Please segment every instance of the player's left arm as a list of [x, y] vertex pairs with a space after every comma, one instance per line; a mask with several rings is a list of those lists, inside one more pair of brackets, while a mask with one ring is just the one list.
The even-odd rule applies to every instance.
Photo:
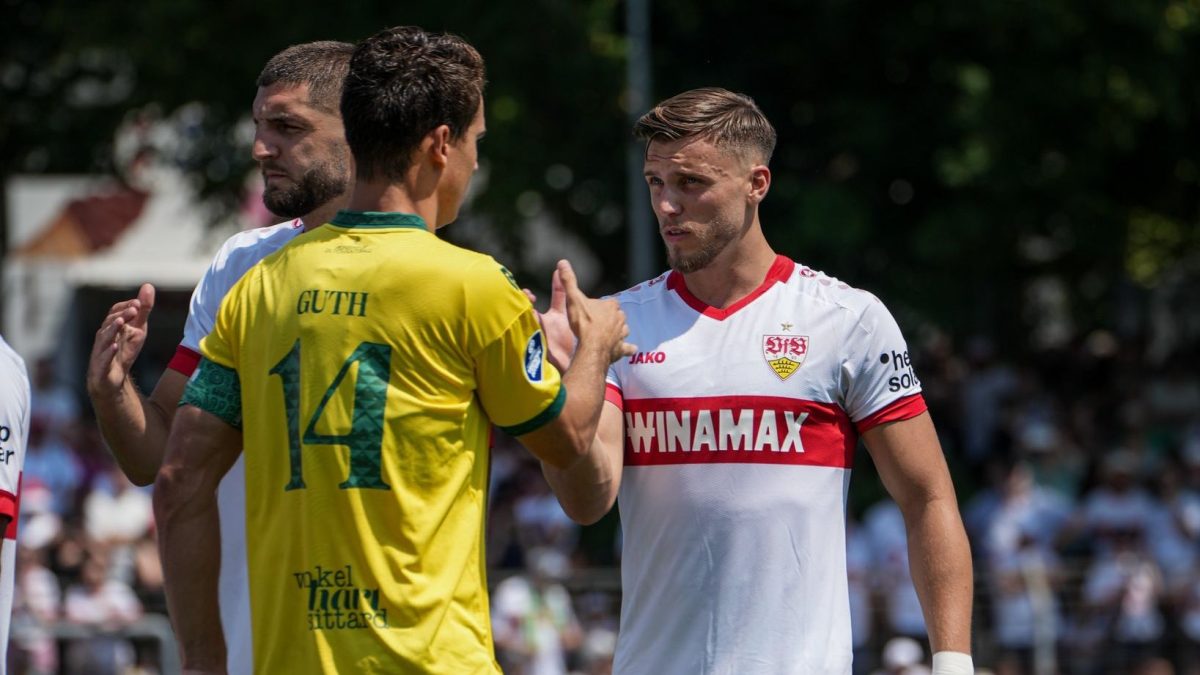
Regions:
[[886, 488], [901, 510], [906, 526], [910, 564], [914, 585], [921, 603], [933, 652], [971, 653], [970, 631], [973, 593], [973, 573], [969, 545], [959, 511], [955, 491], [929, 412], [923, 412], [915, 417], [881, 424], [868, 429], [862, 436]]
[[155, 483], [154, 505], [169, 613], [176, 633], [185, 672], [204, 673], [223, 673], [226, 666], [226, 654], [218, 603], [218, 578], [221, 546], [216, 491], [220, 481], [236, 460], [242, 450], [240, 388], [233, 370], [203, 360], [195, 378], [189, 385], [170, 431], [163, 463]]

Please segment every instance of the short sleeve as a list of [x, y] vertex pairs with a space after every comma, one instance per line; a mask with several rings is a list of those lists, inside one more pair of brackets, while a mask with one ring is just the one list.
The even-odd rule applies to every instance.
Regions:
[[548, 360], [545, 338], [533, 307], [504, 268], [487, 259], [494, 269], [476, 269], [468, 278], [467, 320], [475, 325], [467, 332], [481, 341], [473, 355], [478, 396], [490, 420], [507, 433], [517, 436], [533, 431], [556, 418], [565, 403], [566, 394], [559, 372]]
[[926, 410], [919, 381], [913, 368], [908, 348], [897, 324], [882, 302], [872, 296], [855, 325], [851, 327], [842, 364], [844, 407], [860, 433], [880, 424], [911, 418]]
[[239, 280], [228, 292], [218, 311], [211, 331], [201, 339], [200, 350], [203, 357], [226, 368], [237, 369], [239, 361], [239, 340], [242, 333], [241, 326], [244, 319], [242, 315], [247, 304], [245, 300], [252, 291], [246, 290], [255, 286], [259, 279], [261, 268], [255, 268]]

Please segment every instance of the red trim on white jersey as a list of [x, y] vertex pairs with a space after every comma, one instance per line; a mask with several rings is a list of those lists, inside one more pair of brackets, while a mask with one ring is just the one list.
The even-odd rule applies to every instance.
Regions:
[[609, 382], [606, 382], [605, 401], [612, 403], [620, 410], [624, 410], [624, 402], [622, 393], [619, 387]]
[[23, 475], [23, 472], [18, 475], [18, 487], [16, 495], [7, 491], [0, 490], [0, 515], [8, 516], [10, 520], [3, 534], [3, 539], [11, 540], [15, 540], [17, 535], [17, 526], [20, 507], [20, 486]]
[[746, 463], [851, 468], [857, 440], [852, 424], [843, 410], [835, 404], [768, 396], [739, 396], [735, 395], [670, 399], [626, 399], [624, 412], [625, 442], [625, 466]]
[[199, 353], [183, 345], [178, 345], [175, 354], [169, 362], [167, 368], [174, 370], [188, 377], [192, 375], [198, 366], [201, 356]]
[[793, 272], [795, 265], [794, 261], [782, 255], [777, 255], [776, 259], [769, 269], [763, 282], [755, 289], [745, 296], [724, 309], [717, 308], [707, 304], [692, 294], [686, 285], [683, 275], [676, 271], [670, 272], [667, 279], [667, 287], [677, 293], [683, 301], [698, 312], [708, 317], [718, 320], [723, 320], [748, 305], [771, 288], [774, 284], [786, 282]]
[[883, 408], [863, 419], [856, 425], [858, 432], [862, 433], [874, 427], [884, 423], [900, 421], [918, 416], [927, 410], [927, 406], [921, 394], [917, 393], [897, 399]]

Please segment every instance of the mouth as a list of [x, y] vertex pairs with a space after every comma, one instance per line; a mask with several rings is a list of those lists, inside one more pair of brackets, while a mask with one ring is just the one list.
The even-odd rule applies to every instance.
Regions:
[[660, 233], [664, 240], [668, 242], [675, 242], [691, 235], [691, 231], [684, 227], [671, 225], [672, 226], [665, 226], [660, 228]]

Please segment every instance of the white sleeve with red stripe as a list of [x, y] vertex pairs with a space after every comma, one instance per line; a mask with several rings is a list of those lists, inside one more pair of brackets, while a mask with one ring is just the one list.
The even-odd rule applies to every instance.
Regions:
[[24, 362], [0, 336], [0, 514], [12, 518], [4, 538], [9, 539], [15, 538], [16, 518], [19, 508], [20, 478], [28, 441], [30, 422], [30, 386]]
[[926, 410], [919, 381], [915, 374], [907, 346], [897, 323], [881, 301], [871, 298], [847, 340], [847, 348], [842, 366], [842, 386], [843, 406], [860, 433], [878, 424], [911, 418]]
[[302, 221], [298, 219], [268, 227], [240, 232], [229, 238], [221, 247], [210, 266], [194, 290], [191, 300], [183, 338], [167, 367], [190, 377], [198, 365], [200, 357], [200, 341], [212, 330], [221, 302], [232, 287], [248, 270], [268, 255], [277, 250], [303, 231]]

